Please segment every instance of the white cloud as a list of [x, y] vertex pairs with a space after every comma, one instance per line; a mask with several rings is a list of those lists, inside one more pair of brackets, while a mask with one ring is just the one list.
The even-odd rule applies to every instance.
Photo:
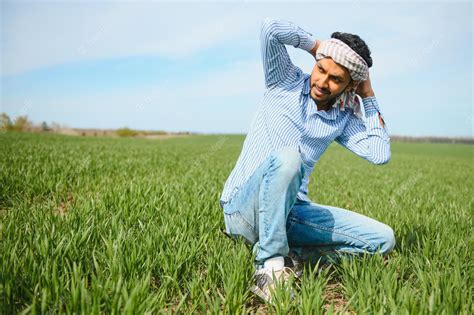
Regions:
[[[16, 74], [33, 69], [88, 59], [121, 57], [148, 54], [161, 55], [175, 62], [223, 42], [235, 44], [237, 50], [243, 39], [257, 39], [261, 19], [266, 16], [291, 20], [312, 33], [318, 38], [327, 38], [332, 31], [339, 30], [358, 33], [369, 42], [378, 60], [390, 60], [376, 70], [388, 74], [399, 71], [400, 58], [411, 52], [423, 52], [428, 42], [439, 34], [444, 34], [443, 40], [454, 40], [466, 34], [467, 6], [462, 4], [434, 3], [423, 4], [411, 3], [378, 3], [358, 1], [339, 3], [253, 3], [243, 2], [224, 3], [154, 2], [150, 1], [130, 2], [30, 2], [18, 3], [2, 2], [2, 27], [1, 34], [2, 74]], [[418, 59], [431, 61], [433, 56]], [[451, 23], [455, 18], [459, 23]]]
[[4, 75], [19, 73], [32, 69], [87, 59], [118, 57], [148, 54], [162, 55], [174, 60], [186, 57], [224, 41], [231, 41], [247, 31], [251, 31], [255, 29], [250, 20], [255, 18], [253, 14], [240, 14], [241, 12], [229, 10], [213, 11], [210, 4], [180, 4], [147, 2], [131, 3], [43, 3], [3, 4], [2, 41], [2, 70]]

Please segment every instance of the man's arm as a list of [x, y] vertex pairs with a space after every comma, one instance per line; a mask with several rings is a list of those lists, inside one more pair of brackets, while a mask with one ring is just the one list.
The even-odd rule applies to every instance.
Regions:
[[279, 84], [289, 77], [298, 69], [291, 61], [287, 51], [285, 45], [291, 45], [297, 48], [303, 49], [315, 56], [315, 52], [319, 43], [311, 34], [305, 31], [291, 22], [280, 20], [276, 20], [269, 18], [265, 18], [262, 22], [260, 35], [261, 49], [265, 79], [265, 83], [267, 88], [271, 86]]
[[351, 115], [343, 132], [340, 136], [335, 139], [340, 144], [356, 154], [374, 164], [384, 164], [388, 163], [391, 157], [390, 141], [382, 115], [380, 112], [375, 95], [364, 97], [362, 101], [364, 107], [366, 119], [366, 124], [354, 115]]

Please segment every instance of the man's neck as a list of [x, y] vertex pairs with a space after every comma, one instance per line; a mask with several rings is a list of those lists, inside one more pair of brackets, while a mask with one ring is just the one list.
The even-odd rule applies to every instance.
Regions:
[[315, 102], [317, 106], [317, 110], [319, 111], [323, 110], [326, 111], [330, 110], [335, 101], [335, 99], [332, 100], [327, 102], [321, 103], [323, 102]]

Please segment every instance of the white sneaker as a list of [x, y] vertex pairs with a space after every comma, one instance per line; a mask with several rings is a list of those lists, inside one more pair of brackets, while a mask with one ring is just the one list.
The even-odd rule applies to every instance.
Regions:
[[[258, 296], [263, 300], [267, 302], [272, 302], [272, 295], [275, 294], [275, 290], [277, 285], [284, 287], [288, 285], [291, 291], [290, 278], [295, 276], [292, 270], [287, 267], [285, 267], [279, 270], [272, 270], [265, 268], [258, 269], [254, 274], [254, 280], [255, 284], [251, 287], [251, 291]], [[291, 292], [293, 298], [295, 293]]]

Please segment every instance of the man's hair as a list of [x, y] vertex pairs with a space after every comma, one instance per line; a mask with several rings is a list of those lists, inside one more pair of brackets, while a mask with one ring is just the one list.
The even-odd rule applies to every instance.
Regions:
[[347, 33], [339, 32], [335, 32], [331, 34], [331, 38], [334, 38], [340, 40], [349, 46], [353, 50], [363, 58], [367, 64], [370, 69], [373, 63], [370, 55], [371, 53], [369, 48], [365, 42], [358, 35]]

